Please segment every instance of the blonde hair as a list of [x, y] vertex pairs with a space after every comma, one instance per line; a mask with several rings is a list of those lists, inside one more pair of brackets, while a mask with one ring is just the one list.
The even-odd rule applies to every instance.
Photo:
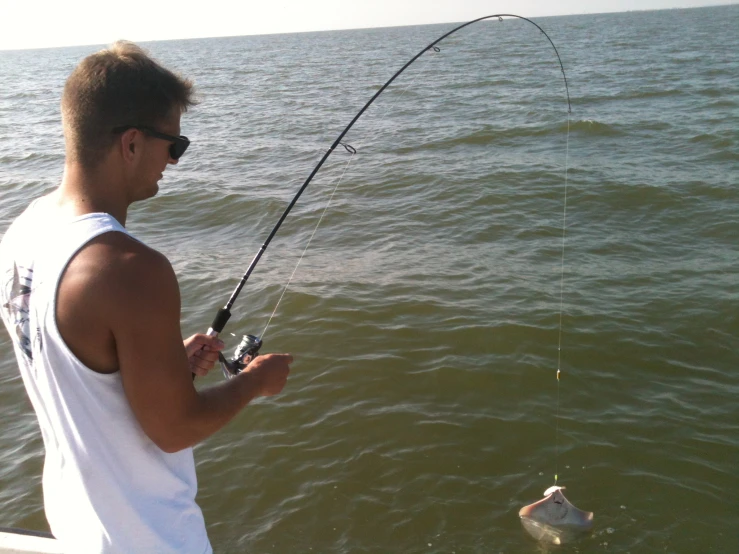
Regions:
[[103, 158], [115, 141], [114, 128], [129, 125], [155, 126], [170, 116], [174, 110], [185, 111], [194, 104], [192, 82], [179, 76], [158, 64], [142, 48], [128, 41], [118, 41], [109, 48], [86, 57], [73, 71], [65, 83], [61, 105], [68, 160], [79, 163], [86, 168], [94, 168]]

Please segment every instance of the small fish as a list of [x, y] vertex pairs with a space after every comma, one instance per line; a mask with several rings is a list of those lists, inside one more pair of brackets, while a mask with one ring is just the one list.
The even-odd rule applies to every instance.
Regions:
[[543, 499], [521, 508], [519, 515], [523, 526], [529, 534], [537, 540], [551, 544], [559, 545], [569, 541], [579, 534], [590, 529], [593, 522], [593, 513], [580, 510], [570, 503], [560, 491], [566, 487], [553, 486], [545, 490]]

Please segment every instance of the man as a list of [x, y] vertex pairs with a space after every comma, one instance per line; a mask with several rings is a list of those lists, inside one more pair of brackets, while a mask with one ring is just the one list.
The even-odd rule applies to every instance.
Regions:
[[23, 381], [38, 417], [46, 451], [43, 481], [45, 511], [53, 533], [68, 553], [212, 553], [201, 512], [195, 502], [196, 486], [192, 446], [221, 428], [254, 398], [278, 394], [284, 388], [292, 358], [285, 354], [260, 355], [233, 379], [199, 392], [193, 387], [192, 374], [207, 375], [224, 345], [217, 338], [198, 334], [183, 342], [180, 330], [180, 296], [175, 274], [166, 257], [133, 238], [124, 228], [130, 204], [156, 195], [164, 168], [177, 162], [190, 142], [180, 135], [180, 116], [191, 104], [192, 84], [157, 64], [133, 43], [120, 42], [83, 60], [67, 80], [61, 100], [66, 148], [65, 170], [59, 189], [37, 200], [11, 225], [0, 244], [0, 313], [12, 337]]

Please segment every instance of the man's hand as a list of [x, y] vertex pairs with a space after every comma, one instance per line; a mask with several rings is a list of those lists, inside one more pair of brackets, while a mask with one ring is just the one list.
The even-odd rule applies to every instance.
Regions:
[[264, 354], [258, 356], [251, 362], [247, 366], [241, 373], [246, 375], [253, 383], [253, 389], [255, 396], [272, 396], [281, 392], [285, 385], [290, 371], [289, 364], [293, 362], [293, 357], [289, 354]]
[[206, 376], [213, 368], [215, 363], [218, 359], [218, 353], [226, 346], [219, 338], [203, 334], [196, 334], [183, 341], [187, 354], [190, 372], [198, 376]]

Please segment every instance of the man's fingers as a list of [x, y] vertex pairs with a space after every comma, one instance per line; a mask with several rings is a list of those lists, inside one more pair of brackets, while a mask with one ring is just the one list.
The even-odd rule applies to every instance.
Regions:
[[225, 344], [222, 340], [217, 337], [207, 335], [203, 334], [195, 334], [194, 337], [196, 342], [202, 347], [207, 347], [213, 350], [218, 351], [222, 350], [225, 346]]
[[293, 362], [293, 356], [289, 354], [267, 354], [267, 355], [275, 358], [279, 358], [279, 362], [280, 361], [289, 365]]
[[256, 357], [243, 371], [249, 374], [256, 380], [257, 386], [256, 390], [258, 396], [272, 396], [281, 392], [285, 385], [290, 371], [289, 364], [293, 361], [293, 357], [289, 354], [273, 354], [269, 353]]
[[191, 357], [192, 359], [196, 360], [200, 360], [206, 363], [214, 363], [218, 359], [219, 355], [218, 351], [212, 350], [207, 346], [202, 349], [195, 352]]
[[217, 358], [202, 358], [193, 356], [190, 360], [190, 368], [192, 372], [199, 376], [203, 376], [207, 374], [214, 366], [215, 362]]
[[209, 373], [209, 369], [202, 368], [198, 366], [192, 366], [191, 368], [191, 372], [198, 376], [202, 377], [207, 375]]
[[190, 371], [198, 376], [206, 376], [214, 366], [218, 358], [218, 352], [224, 348], [225, 344], [219, 339], [213, 336], [202, 334], [196, 334], [184, 340], [184, 343], [189, 361]]
[[204, 349], [218, 352], [225, 348], [225, 343], [217, 337], [204, 334], [195, 334], [183, 341], [189, 358], [197, 352]]

